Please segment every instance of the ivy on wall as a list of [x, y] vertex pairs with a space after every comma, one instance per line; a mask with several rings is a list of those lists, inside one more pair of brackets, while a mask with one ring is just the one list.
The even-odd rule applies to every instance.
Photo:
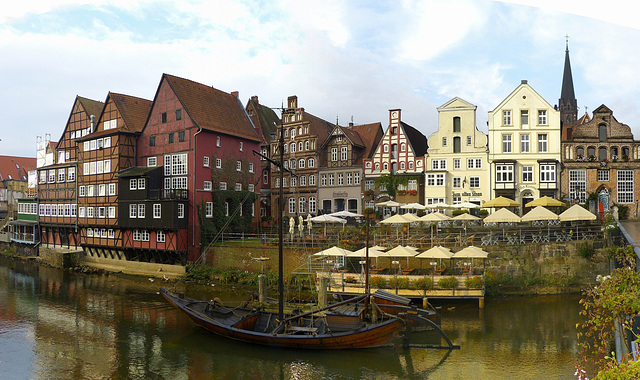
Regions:
[[383, 174], [375, 179], [375, 183], [379, 188], [382, 187], [386, 188], [386, 193], [393, 199], [395, 199], [397, 189], [399, 185], [407, 186], [410, 179], [411, 180], [417, 180], [419, 184], [420, 176], [416, 176], [412, 175], [411, 176], [403, 175]]
[[[249, 195], [242, 207], [242, 216], [239, 211], [231, 221], [225, 232], [250, 232], [252, 220], [252, 205], [256, 199], [256, 194], [245, 191], [223, 190], [215, 190], [212, 192], [213, 198], [213, 217], [208, 219], [205, 215], [205, 203], [203, 202], [197, 206], [201, 232], [201, 240], [202, 244], [209, 244], [223, 227], [227, 221], [234, 213], [244, 198]], [[228, 203], [228, 208], [229, 216], [226, 215], [227, 210], [226, 203]]]

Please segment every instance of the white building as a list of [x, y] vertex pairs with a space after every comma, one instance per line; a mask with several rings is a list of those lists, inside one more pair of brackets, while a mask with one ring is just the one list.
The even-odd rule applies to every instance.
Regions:
[[542, 196], [559, 197], [560, 184], [559, 177], [561, 153], [561, 137], [560, 114], [523, 79], [520, 85], [493, 110], [488, 113], [489, 141], [489, 155], [492, 198], [499, 196], [504, 196], [517, 201], [523, 205], [532, 200]]

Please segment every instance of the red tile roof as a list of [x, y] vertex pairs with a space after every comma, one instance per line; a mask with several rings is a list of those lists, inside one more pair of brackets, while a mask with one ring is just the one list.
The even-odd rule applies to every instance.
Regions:
[[197, 126], [210, 131], [222, 133], [255, 141], [261, 143], [261, 139], [256, 132], [253, 125], [244, 108], [236, 96], [216, 89], [212, 87], [189, 80], [164, 73], [163, 79], [167, 81], [191, 118]]
[[12, 179], [19, 180], [27, 180], [27, 175], [28, 171], [36, 169], [36, 158], [26, 157], [4, 156], [0, 156], [0, 180]]
[[126, 125], [119, 129], [130, 132], [140, 132], [143, 128], [152, 106], [152, 101], [128, 95], [113, 93], [110, 92], [109, 95], [113, 101], [124, 121]]

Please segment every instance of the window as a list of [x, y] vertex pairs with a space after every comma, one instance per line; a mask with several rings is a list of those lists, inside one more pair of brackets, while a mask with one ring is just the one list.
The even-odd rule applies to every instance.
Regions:
[[496, 165], [496, 182], [513, 182], [514, 176], [513, 178], [513, 174], [514, 166], [511, 164], [507, 164], [505, 165]]
[[314, 175], [309, 175], [309, 185], [311, 186], [315, 186], [316, 184], [316, 176]]
[[204, 181], [203, 188], [206, 191], [211, 191], [212, 189], [212, 182], [210, 181]]
[[268, 184], [269, 182], [269, 174], [268, 170], [263, 170], [263, 184]]
[[108, 238], [115, 238], [115, 234], [113, 229], [108, 229], [107, 234]]
[[389, 152], [389, 146], [388, 144], [384, 144], [383, 147], [383, 152], [385, 153]]
[[337, 183], [340, 187], [341, 186], [344, 184], [344, 177], [343, 173], [338, 173], [337, 177], [338, 179]]
[[88, 185], [87, 187], [86, 185], [87, 192], [87, 196], [94, 196], [94, 185]]
[[548, 151], [548, 147], [547, 134], [539, 134], [538, 137], [538, 152], [541, 153], [545, 153]]
[[460, 177], [453, 177], [453, 179], [452, 184], [453, 188], [461, 188], [462, 186], [462, 178]]
[[504, 110], [503, 113], [503, 125], [510, 125], [512, 124], [511, 115], [511, 111], [509, 110]]
[[175, 111], [175, 119], [177, 120], [181, 120], [182, 118], [182, 109], [178, 109], [176, 110]]
[[525, 182], [533, 182], [533, 166], [523, 166], [522, 169], [522, 181]]
[[470, 169], [481, 169], [482, 167], [482, 159], [480, 158], [468, 158], [467, 161], [467, 168]]
[[291, 143], [290, 146], [290, 153], [295, 153], [296, 151], [296, 145], [295, 143]]
[[459, 133], [461, 130], [460, 117], [457, 116], [453, 118], [453, 132], [455, 133]]
[[296, 187], [297, 185], [297, 178], [294, 176], [292, 176], [290, 180], [290, 186], [292, 187]]
[[149, 231], [145, 230], [141, 230], [140, 233], [140, 240], [145, 241], [149, 241], [149, 237], [150, 237]]
[[210, 163], [210, 158], [208, 156], [204, 156], [203, 159], [203, 166], [205, 167], [209, 167]]
[[341, 161], [346, 161], [348, 158], [348, 147], [341, 147]]
[[254, 165], [253, 163], [249, 163], [249, 171], [250, 173], [254, 173]]
[[428, 174], [427, 177], [427, 185], [430, 186], [444, 186], [444, 174]]
[[105, 196], [106, 194], [106, 184], [99, 184], [98, 186], [97, 184], [98, 194], [96, 195], [101, 196]]
[[607, 149], [604, 147], [600, 147], [598, 150], [598, 158], [599, 160], [603, 160], [607, 159]]
[[86, 187], [84, 186], [79, 186], [78, 191], [79, 198], [80, 197], [82, 197], [86, 196]]
[[164, 243], [165, 241], [165, 232], [163, 231], [158, 230], [157, 232], [156, 230], [156, 241], [160, 243]]
[[602, 142], [606, 142], [607, 140], [607, 128], [605, 124], [600, 124], [598, 127], [598, 131], [599, 141]]
[[432, 169], [435, 170], [446, 170], [446, 159], [436, 159], [432, 160]]
[[456, 153], [460, 153], [461, 151], [461, 138], [458, 136], [457, 136], [453, 138], [453, 152]]
[[634, 203], [634, 170], [617, 170], [617, 203]]
[[156, 146], [156, 136], [151, 136], [149, 139], [149, 146]]
[[67, 181], [69, 181], [70, 182], [75, 180], [75, 167], [71, 167], [67, 169]]
[[604, 182], [606, 182], [610, 180], [610, 176], [609, 171], [608, 169], [598, 169], [597, 172], [597, 181]]
[[178, 210], [177, 215], [178, 213], [178, 218], [184, 218], [185, 214], [184, 212], [185, 210], [185, 205], [181, 203], [182, 204], [178, 204]]
[[137, 180], [137, 184], [138, 190], [141, 190], [146, 188], [146, 182], [145, 178], [138, 178]]
[[153, 218], [157, 218], [155, 219], [161, 218], [161, 204], [153, 204]]
[[161, 113], [161, 123], [167, 123], [167, 114], [168, 113], [165, 112]]
[[56, 170], [54, 169], [50, 169], [52, 170], [49, 170], [48, 182], [51, 183], [55, 182], [56, 176]]
[[453, 161], [453, 168], [456, 169], [460, 169], [461, 167], [461, 159], [457, 158], [454, 158]]
[[213, 202], [206, 202], [205, 205], [205, 214], [206, 218], [212, 218], [213, 216]]
[[521, 142], [521, 153], [529, 153], [530, 149], [530, 137], [528, 134], [524, 134], [520, 136]]
[[147, 167], [153, 167], [157, 166], [157, 157], [147, 157]]
[[235, 191], [242, 191], [242, 183], [236, 183], [235, 186]]
[[469, 176], [469, 187], [472, 188], [479, 188], [480, 186], [480, 177], [475, 176], [471, 176], [470, 178]]
[[320, 185], [322, 186], [326, 186], [327, 184], [327, 178], [326, 174], [321, 174], [321, 181]]
[[401, 152], [405, 152], [406, 150], [406, 144], [402, 143], [401, 146], [400, 150]]
[[289, 214], [295, 214], [296, 206], [295, 198], [291, 197], [288, 201], [289, 209]]
[[299, 181], [300, 179], [300, 186], [306, 186], [306, 176], [300, 176]]
[[338, 161], [338, 152], [337, 147], [332, 147], [331, 150], [331, 161], [334, 161], [332, 162]]
[[472, 145], [472, 138], [471, 136], [467, 136], [467, 144], [468, 146]]
[[108, 218], [116, 218], [116, 207], [114, 206], [109, 206], [108, 209]]
[[407, 189], [410, 190], [416, 190], [418, 189], [417, 184], [417, 180], [408, 180], [408, 184]]
[[86, 231], [87, 237], [93, 237], [93, 230], [92, 228], [88, 228]]
[[137, 179], [130, 179], [129, 188], [131, 190], [137, 190]]
[[222, 190], [227, 190], [227, 183], [225, 182], [220, 182], [219, 185], [219, 189]]
[[98, 218], [105, 218], [106, 216], [106, 208], [104, 207], [98, 207]]
[[314, 158], [309, 158], [307, 162], [308, 163], [307, 167], [309, 168], [313, 168], [315, 166], [315, 162]]
[[47, 172], [45, 170], [41, 170], [43, 171], [40, 171], [40, 177], [39, 182], [42, 183], [46, 183], [47, 177]]
[[358, 172], [354, 172], [354, 184], [359, 185], [360, 183], [360, 173]]
[[586, 202], [586, 170], [569, 170], [569, 195], [572, 200], [582, 203]]
[[217, 136], [216, 141], [216, 145], [217, 147], [221, 147], [221, 137], [219, 136]]
[[555, 182], [556, 180], [556, 166], [552, 164], [553, 165], [540, 165], [540, 181], [543, 182]]
[[511, 153], [512, 151], [512, 135], [508, 134], [504, 134], [503, 136], [502, 134], [502, 149], [503, 153]]
[[83, 218], [86, 216], [85, 209], [85, 207], [79, 207], [78, 210], [78, 217]]
[[306, 142], [305, 140], [304, 149], [308, 151], [310, 148], [310, 144], [308, 140]]
[[538, 110], [538, 124], [541, 125], [547, 125], [547, 111], [545, 110]]
[[241, 161], [237, 161], [236, 166], [236, 170], [238, 171], [242, 171], [242, 163]]
[[299, 213], [305, 213], [306, 211], [306, 198], [302, 197], [300, 198], [298, 203], [299, 203], [298, 207], [299, 209]]
[[442, 137], [442, 146], [445, 147], [447, 146], [448, 140], [447, 142], [447, 137]]
[[129, 218], [137, 218], [137, 205], [135, 204], [130, 204], [129, 207]]
[[220, 169], [221, 167], [221, 160], [220, 158], [216, 158], [216, 168]]
[[329, 181], [329, 186], [334, 186], [335, 184], [335, 177], [334, 179], [335, 175], [332, 173], [328, 175]]
[[300, 159], [298, 163], [298, 168], [301, 169], [305, 168], [305, 159]]
[[520, 111], [521, 125], [524, 126], [528, 126], [529, 122], [529, 114], [528, 110], [522, 110]]
[[250, 192], [254, 192], [255, 190], [255, 188], [254, 184], [248, 184], [248, 189], [246, 189]]
[[168, 136], [168, 143], [174, 143], [174, 135], [173, 133], [169, 133]]
[[309, 197], [309, 208], [308, 212], [311, 213], [315, 213], [317, 209], [316, 208], [316, 198], [314, 197]]

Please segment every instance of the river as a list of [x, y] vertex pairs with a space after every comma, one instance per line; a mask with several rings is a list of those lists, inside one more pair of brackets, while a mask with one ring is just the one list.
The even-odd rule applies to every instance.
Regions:
[[[461, 349], [453, 351], [397, 347], [345, 352], [312, 352], [256, 347], [219, 338], [197, 327], [175, 310], [156, 293], [162, 281], [120, 276], [73, 273], [0, 257], [0, 379], [277, 379], [565, 379], [573, 377], [577, 352], [575, 325], [578, 320], [578, 295], [515, 297], [488, 299], [484, 310], [479, 310], [476, 302], [443, 303], [442, 328]], [[186, 289], [213, 297], [240, 299], [245, 297], [242, 289], [218, 287]]]

